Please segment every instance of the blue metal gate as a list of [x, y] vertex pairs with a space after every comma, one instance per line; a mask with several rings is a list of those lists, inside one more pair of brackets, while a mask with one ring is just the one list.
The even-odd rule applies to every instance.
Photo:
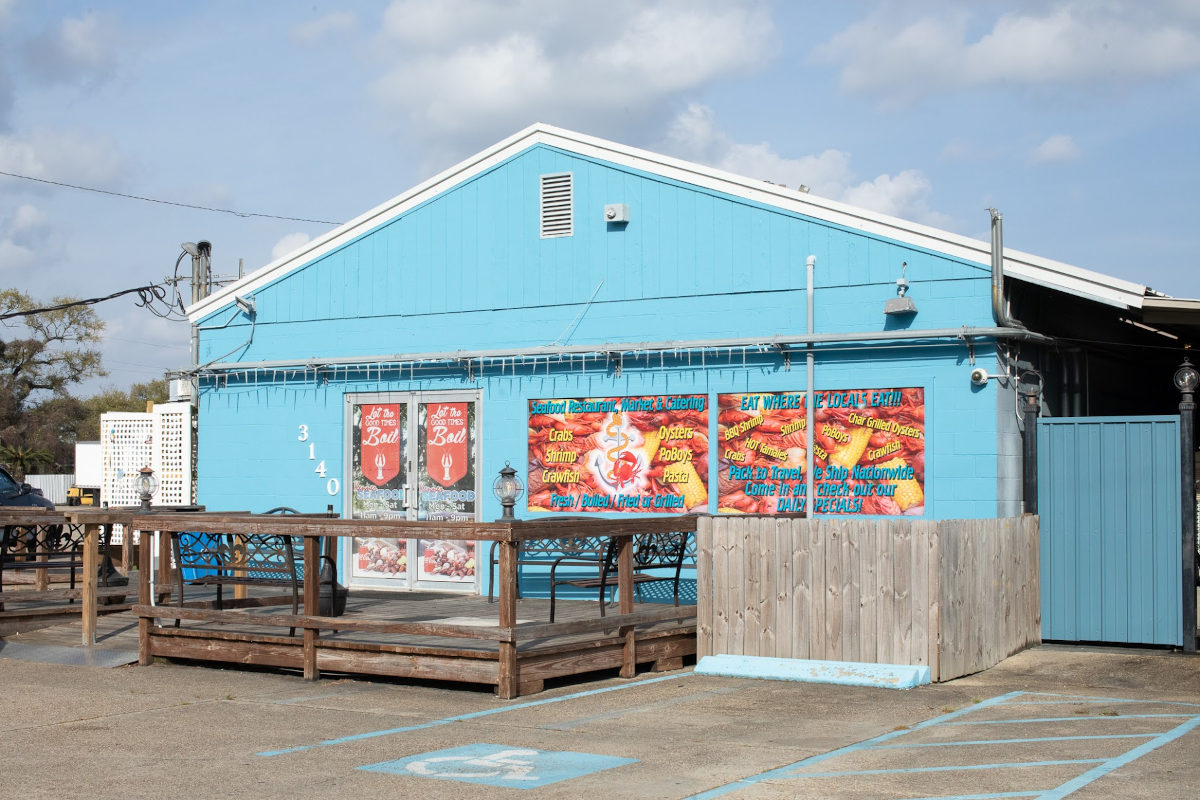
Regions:
[[1042, 639], [1168, 645], [1181, 645], [1180, 461], [1178, 416], [1046, 418], [1038, 421], [1038, 452], [1039, 512], [1041, 516]]

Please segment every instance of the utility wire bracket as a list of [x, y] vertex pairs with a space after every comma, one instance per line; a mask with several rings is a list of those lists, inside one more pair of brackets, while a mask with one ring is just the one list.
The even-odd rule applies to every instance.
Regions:
[[787, 344], [780, 343], [773, 345], [780, 353], [783, 357], [784, 363], [784, 371], [790, 371], [791, 365], [791, 350]]

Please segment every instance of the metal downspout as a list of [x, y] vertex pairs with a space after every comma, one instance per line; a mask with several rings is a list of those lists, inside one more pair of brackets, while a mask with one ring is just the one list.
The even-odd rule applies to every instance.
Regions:
[[814, 306], [814, 270], [817, 256], [811, 254], [806, 260], [807, 333], [810, 340], [807, 344], [806, 351], [807, 386], [806, 395], [806, 483], [805, 487], [806, 497], [805, 502], [806, 518], [813, 519], [814, 478], [815, 380], [815, 353], [812, 338], [815, 333]]
[[[1040, 381], [1037, 390], [1027, 386], [1023, 391], [1018, 384], [1024, 402], [1023, 413], [1024, 427], [1022, 433], [1022, 493], [1024, 514], [1038, 514], [1037, 435], [1037, 421], [1040, 404]], [[1008, 328], [1025, 328], [1023, 324], [1010, 315], [1004, 289], [1002, 215], [996, 208], [988, 208], [991, 218], [991, 250], [992, 312], [996, 325]], [[1065, 360], [1062, 365], [1062, 376], [1065, 385], [1069, 374]], [[1068, 396], [1064, 390], [1062, 396], [1064, 407]]]

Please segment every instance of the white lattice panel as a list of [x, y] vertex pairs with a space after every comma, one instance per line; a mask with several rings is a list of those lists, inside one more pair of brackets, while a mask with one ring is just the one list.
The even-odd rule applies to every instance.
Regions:
[[[159, 482], [159, 488], [153, 499], [154, 505], [185, 505], [192, 503], [192, 439], [191, 406], [186, 403], [155, 404], [151, 413], [109, 412], [101, 415], [101, 442], [102, 476], [100, 502], [112, 506], [128, 506], [141, 503], [136, 482], [142, 467], [150, 466]], [[122, 526], [114, 526], [113, 543], [123, 543]]]
[[192, 437], [191, 406], [187, 403], [156, 404], [153, 409], [153, 438], [154, 444], [151, 465], [159, 482], [159, 488], [154, 500], [155, 505], [187, 505], [192, 503]]
[[102, 464], [101, 503], [111, 506], [135, 505], [140, 501], [135, 483], [141, 468], [151, 465], [153, 454], [153, 415], [148, 413], [118, 412], [108, 412], [101, 415], [101, 452]]

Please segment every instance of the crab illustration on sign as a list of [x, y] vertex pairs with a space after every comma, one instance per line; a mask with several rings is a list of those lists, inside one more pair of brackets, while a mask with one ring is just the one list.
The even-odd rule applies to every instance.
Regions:
[[615, 486], [620, 488], [632, 482], [641, 473], [642, 469], [635, 455], [627, 450], [615, 457], [609, 476]]

